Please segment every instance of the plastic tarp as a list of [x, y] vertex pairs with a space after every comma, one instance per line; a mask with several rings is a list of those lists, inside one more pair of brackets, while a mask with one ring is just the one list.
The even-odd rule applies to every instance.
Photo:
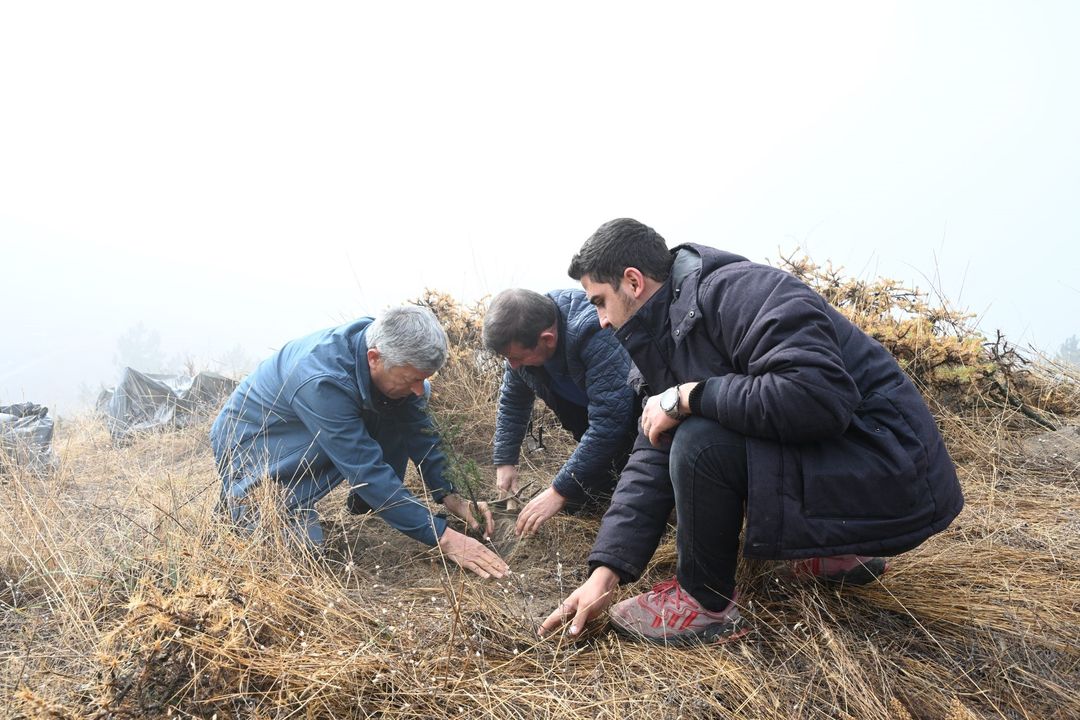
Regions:
[[56, 461], [51, 445], [54, 428], [53, 418], [49, 417], [47, 408], [34, 403], [26, 402], [12, 405], [0, 406], [0, 474], [5, 474], [14, 468], [20, 468], [37, 473], [47, 473], [53, 469]]
[[103, 391], [97, 400], [97, 410], [104, 414], [109, 431], [114, 441], [125, 442], [135, 434], [155, 430], [183, 427], [216, 413], [221, 403], [237, 385], [236, 381], [216, 373], [202, 372], [194, 376], [145, 373], [126, 367], [116, 388]]

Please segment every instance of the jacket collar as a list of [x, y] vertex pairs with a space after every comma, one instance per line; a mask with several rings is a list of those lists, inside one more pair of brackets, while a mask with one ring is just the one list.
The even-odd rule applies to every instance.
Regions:
[[551, 358], [544, 363], [545, 368], [549, 368], [562, 374], [566, 374], [568, 366], [566, 357], [568, 342], [568, 330], [566, 318], [557, 306], [557, 344], [554, 352]]
[[681, 245], [672, 250], [674, 257], [669, 280], [672, 289], [669, 316], [670, 333], [675, 346], [679, 346], [700, 319], [701, 313], [698, 304], [698, 286], [702, 272], [702, 255], [694, 245]]
[[654, 295], [648, 299], [615, 335], [628, 349], [643, 332], [660, 345], [662, 349], [671, 351], [678, 345], [700, 317], [700, 311], [697, 305], [697, 288], [702, 268], [702, 257], [693, 245], [682, 245], [671, 251], [674, 257], [668, 280], [664, 282]]
[[365, 409], [375, 411], [375, 401], [373, 397], [374, 386], [371, 380], [370, 370], [366, 354], [368, 349], [366, 334], [371, 322], [356, 335], [355, 362], [356, 366], [355, 375], [362, 403]]
[[620, 343], [625, 347], [635, 365], [643, 375], [651, 393], [656, 394], [676, 381], [670, 366], [675, 347], [670, 330], [669, 308], [673, 297], [672, 283], [668, 280], [658, 289], [615, 334]]

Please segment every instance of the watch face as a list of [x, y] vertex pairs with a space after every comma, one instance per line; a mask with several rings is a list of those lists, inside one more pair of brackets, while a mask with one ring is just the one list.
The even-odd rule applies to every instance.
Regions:
[[678, 390], [675, 386], [665, 391], [660, 398], [660, 403], [661, 409], [667, 412], [673, 411], [677, 408], [679, 400]]

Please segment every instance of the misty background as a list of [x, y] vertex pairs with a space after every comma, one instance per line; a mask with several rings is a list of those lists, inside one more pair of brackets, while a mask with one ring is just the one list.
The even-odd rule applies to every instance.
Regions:
[[763, 262], [799, 250], [861, 278], [892, 277], [935, 292], [981, 316], [981, 331], [1054, 354], [1080, 334], [1080, 138], [1079, 6], [1070, 2], [506, 3], [1, 3], [0, 7], [0, 404], [31, 400], [68, 414], [86, 406], [126, 363], [145, 371], [203, 369], [239, 374], [294, 337], [414, 298], [430, 286], [468, 302], [513, 285], [545, 290], [574, 285], [565, 274], [571, 256], [598, 225], [614, 217], [632, 216], [656, 228], [668, 241], [712, 244]]

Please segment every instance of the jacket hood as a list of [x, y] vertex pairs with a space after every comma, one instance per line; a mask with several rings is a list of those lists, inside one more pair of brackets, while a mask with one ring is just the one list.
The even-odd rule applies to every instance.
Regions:
[[674, 292], [677, 297], [688, 281], [696, 287], [697, 280], [702, 274], [707, 275], [719, 268], [737, 262], [748, 262], [747, 258], [733, 253], [706, 246], [690, 243], [686, 243], [673, 248], [671, 252], [674, 257], [670, 278]]

